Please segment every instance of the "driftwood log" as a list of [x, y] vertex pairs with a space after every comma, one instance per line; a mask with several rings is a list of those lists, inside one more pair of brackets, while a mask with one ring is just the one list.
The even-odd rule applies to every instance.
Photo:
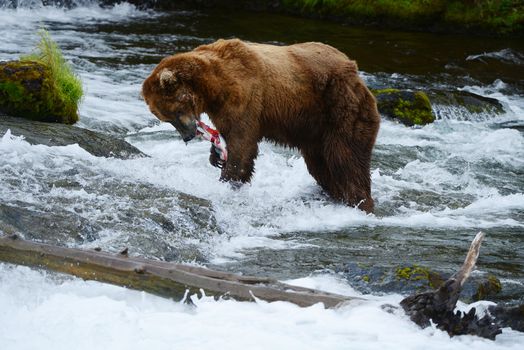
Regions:
[[42, 267], [76, 276], [84, 279], [109, 283], [176, 299], [183, 299], [186, 295], [203, 292], [207, 295], [222, 297], [232, 297], [239, 300], [245, 300], [286, 301], [302, 306], [308, 306], [321, 302], [329, 308], [351, 301], [363, 300], [296, 286], [285, 284], [273, 279], [245, 276], [216, 271], [200, 267], [172, 263], [128, 256], [127, 249], [119, 254], [113, 254], [96, 250], [86, 250], [56, 246], [23, 240], [16, 235], [0, 237], [0, 261], [29, 266]]
[[[302, 306], [308, 306], [321, 302], [328, 308], [333, 308], [352, 302], [364, 302], [363, 298], [349, 297], [307, 288], [292, 286], [273, 279], [239, 275], [211, 270], [204, 268], [128, 256], [126, 249], [119, 254], [103, 252], [98, 249], [86, 250], [55, 246], [23, 240], [16, 235], [0, 237], [0, 261], [17, 264], [47, 268], [56, 271], [70, 274], [88, 280], [94, 280], [122, 286], [176, 299], [184, 299], [188, 295], [200, 292], [218, 297], [232, 297], [238, 300], [286, 301]], [[479, 233], [473, 241], [463, 265], [459, 271], [435, 291], [412, 295], [401, 301], [400, 305], [413, 322], [424, 328], [430, 325], [431, 321], [451, 336], [455, 335], [470, 334], [492, 339], [501, 333], [501, 328], [508, 327], [524, 332], [524, 305], [508, 308], [499, 305], [490, 307], [485, 315], [478, 317], [474, 308], [466, 314], [454, 310], [464, 283], [475, 266], [484, 234]]]

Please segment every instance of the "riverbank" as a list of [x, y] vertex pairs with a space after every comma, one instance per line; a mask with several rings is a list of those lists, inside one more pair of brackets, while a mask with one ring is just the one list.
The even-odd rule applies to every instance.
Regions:
[[[240, 0], [232, 2], [225, 0], [181, 0], [176, 2], [168, 0], [127, 0], [132, 4], [142, 7], [155, 8], [165, 10], [186, 9], [222, 8], [290, 14], [297, 16], [327, 20], [352, 25], [361, 25], [385, 29], [399, 29], [443, 33], [463, 33], [490, 36], [524, 36], [524, 2], [520, 0], [406, 0], [399, 1], [393, 0], [372, 1], [368, 0]], [[102, 0], [108, 4], [116, 0]]]
[[467, 33], [485, 35], [524, 35], [524, 2], [516, 0], [468, 0], [464, 1], [424, 0], [401, 1], [393, 0], [372, 1], [366, 0], [282, 0], [284, 7], [296, 13], [327, 19], [332, 19], [351, 24], [369, 25], [382, 28], [393, 28], [435, 32]]

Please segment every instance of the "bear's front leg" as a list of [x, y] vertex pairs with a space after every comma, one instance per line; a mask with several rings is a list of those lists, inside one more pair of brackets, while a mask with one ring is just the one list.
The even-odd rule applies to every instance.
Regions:
[[228, 153], [228, 161], [223, 165], [220, 180], [238, 184], [246, 183], [250, 181], [254, 170], [254, 161], [258, 153], [258, 149], [257, 142], [239, 138], [226, 138]]

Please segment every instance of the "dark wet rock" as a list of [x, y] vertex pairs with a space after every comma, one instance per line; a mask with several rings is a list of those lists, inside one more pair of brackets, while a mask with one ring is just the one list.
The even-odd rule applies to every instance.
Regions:
[[[207, 200], [184, 193], [172, 190], [160, 188], [148, 184], [124, 182], [117, 179], [106, 179], [101, 182], [93, 182], [82, 187], [85, 192], [109, 199], [106, 203], [100, 203], [100, 210], [107, 213], [96, 218], [96, 222], [107, 232], [114, 232], [100, 246], [105, 250], [115, 250], [125, 247], [129, 247], [130, 254], [137, 254], [151, 258], [169, 261], [190, 261], [207, 262], [206, 251], [207, 242], [222, 232], [216, 221], [212, 204]], [[87, 201], [78, 208], [85, 211], [85, 215], [89, 215], [91, 202]], [[76, 200], [64, 199], [60, 202], [75, 205]]]
[[[31, 203], [19, 201], [0, 205], [0, 234], [20, 234], [25, 238], [52, 244], [82, 246], [88, 248], [100, 247], [105, 251], [118, 252], [128, 246], [130, 255], [139, 255], [155, 259], [180, 262], [195, 261], [203, 263], [207, 261], [207, 250], [214, 237], [222, 233], [216, 221], [212, 204], [207, 200], [169, 189], [158, 188], [149, 184], [128, 182], [115, 178], [90, 172], [79, 167], [72, 179], [63, 178], [60, 174], [47, 174], [46, 179], [38, 183], [42, 190], [42, 195], [35, 195]], [[12, 186], [17, 185], [13, 178], [5, 180]], [[45, 195], [51, 191], [55, 192], [51, 196]]]
[[[225, 0], [179, 0], [175, 1], [169, 0], [128, 0], [128, 2], [140, 8], [153, 8], [163, 10], [197, 10], [213, 8], [219, 8], [235, 10], [242, 9], [246, 10], [263, 11], [280, 9], [282, 8], [282, 4], [280, 0], [239, 0], [235, 1]], [[118, 0], [100, 0], [100, 3], [104, 5], [113, 5], [119, 2]], [[57, 0], [46, 0], [49, 1], [59, 1]]]
[[468, 120], [475, 119], [479, 116], [492, 116], [504, 113], [504, 107], [500, 101], [496, 99], [482, 96], [470, 92], [455, 90], [430, 90], [427, 93], [430, 100], [436, 111], [437, 117], [441, 119], [459, 119]]
[[89, 222], [88, 220], [72, 212], [57, 209], [47, 210], [43, 209], [39, 210], [26, 206], [16, 206], [0, 204], [0, 232], [9, 234], [14, 233], [21, 234], [24, 238], [44, 242], [49, 242], [65, 244], [69, 244], [91, 242], [97, 239], [100, 228], [96, 223]]
[[73, 144], [78, 144], [79, 146], [95, 156], [120, 158], [125, 159], [145, 156], [140, 150], [123, 140], [97, 132], [68, 125], [53, 123], [45, 123], [7, 116], [0, 113], [0, 135], [4, 135], [7, 130], [11, 130], [12, 134], [18, 136], [23, 135], [26, 141], [32, 144], [41, 144], [49, 146], [63, 146]]
[[514, 330], [524, 332], [524, 305], [517, 306], [511, 307], [507, 307], [500, 305], [495, 306], [491, 306], [488, 308], [489, 312], [495, 319], [497, 323], [503, 327], [510, 327]]
[[368, 293], [374, 292], [411, 294], [411, 293], [434, 289], [440, 286], [445, 280], [441, 274], [417, 265], [387, 268], [379, 266], [367, 266], [360, 264], [349, 263], [343, 272], [348, 280], [358, 289]]
[[[426, 267], [416, 265], [408, 266], [387, 267], [377, 266], [368, 266], [361, 264], [349, 263], [342, 272], [355, 288], [365, 293], [392, 293], [409, 294], [418, 293], [435, 290], [442, 286], [445, 281], [450, 277], [449, 273], [437, 271]], [[473, 274], [466, 282], [462, 288], [462, 300], [465, 302], [472, 302], [480, 300], [493, 300], [502, 293], [502, 285], [499, 279], [495, 276], [491, 274]]]
[[518, 130], [519, 132], [524, 133], [524, 121], [522, 120], [512, 120], [510, 121], [504, 121], [493, 125], [493, 127], [498, 128], [506, 128]]
[[393, 89], [383, 89], [379, 90], [372, 90], [373, 94], [375, 95], [379, 112], [384, 117], [396, 120], [407, 126], [424, 125], [431, 123], [435, 120], [430, 102], [427, 95], [421, 91], [413, 91]]
[[472, 299], [476, 301], [483, 300], [488, 300], [492, 297], [501, 292], [502, 288], [501, 282], [495, 275], [489, 275], [479, 283], [473, 295], [472, 294]]

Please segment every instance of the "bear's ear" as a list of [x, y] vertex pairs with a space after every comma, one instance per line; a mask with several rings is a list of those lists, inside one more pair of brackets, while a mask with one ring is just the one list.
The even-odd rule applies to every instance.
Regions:
[[175, 73], [165, 67], [158, 75], [160, 86], [162, 89], [167, 90], [173, 90], [177, 83], [177, 79]]

